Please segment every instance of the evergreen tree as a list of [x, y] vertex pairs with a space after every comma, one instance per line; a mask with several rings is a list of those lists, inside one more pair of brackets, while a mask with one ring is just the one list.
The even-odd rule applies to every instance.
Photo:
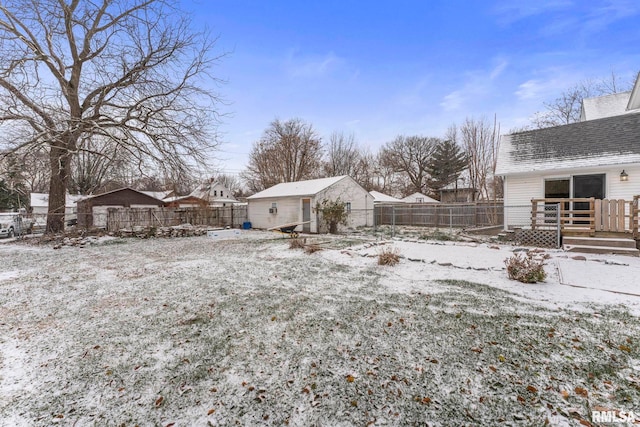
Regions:
[[27, 207], [27, 201], [26, 193], [22, 187], [18, 188], [11, 188], [3, 178], [0, 182], [0, 211], [12, 211]]
[[466, 153], [454, 142], [450, 140], [444, 140], [437, 144], [427, 166], [427, 170], [431, 178], [430, 183], [430, 187], [435, 190], [440, 190], [458, 179], [462, 171], [466, 169], [468, 164]]

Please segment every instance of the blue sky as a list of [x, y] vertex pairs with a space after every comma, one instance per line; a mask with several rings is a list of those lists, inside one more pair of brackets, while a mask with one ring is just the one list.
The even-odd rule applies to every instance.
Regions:
[[252, 144], [275, 117], [284, 120], [296, 117], [311, 123], [325, 140], [335, 131], [354, 134], [360, 145], [371, 147], [372, 151], [401, 134], [441, 137], [449, 125], [462, 122], [466, 117], [497, 117], [503, 131], [527, 124], [534, 113], [543, 109], [543, 102], [553, 100], [564, 90], [584, 79], [604, 77], [614, 72], [627, 80], [640, 69], [640, 0], [576, 0], [410, 1], [406, 0], [369, 2], [341, 0], [303, 1], [182, 0], [183, 7], [195, 12], [195, 26], [207, 25], [219, 37], [217, 50], [230, 52], [214, 70], [214, 75], [227, 81], [216, 89], [228, 103], [221, 110], [228, 114], [220, 128], [224, 142], [217, 166], [220, 172], [237, 174], [245, 167]]

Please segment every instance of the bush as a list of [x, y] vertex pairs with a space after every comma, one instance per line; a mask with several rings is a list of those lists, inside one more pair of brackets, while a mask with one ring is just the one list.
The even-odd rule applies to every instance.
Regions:
[[295, 238], [291, 238], [289, 244], [289, 249], [300, 249], [305, 247], [306, 239]]
[[398, 248], [385, 247], [379, 252], [378, 257], [378, 265], [387, 265], [392, 266], [398, 264], [400, 259], [400, 254]]
[[510, 279], [519, 281], [523, 283], [533, 283], [545, 281], [546, 275], [544, 268], [544, 261], [534, 259], [532, 254], [529, 253], [525, 254], [520, 253], [504, 260], [507, 270], [508, 276]]

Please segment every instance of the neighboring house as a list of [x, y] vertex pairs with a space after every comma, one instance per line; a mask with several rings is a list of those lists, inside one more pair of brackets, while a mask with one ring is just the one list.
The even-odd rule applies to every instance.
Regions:
[[228, 206], [232, 204], [239, 203], [239, 201], [235, 199], [227, 187], [219, 181], [215, 180], [209, 180], [201, 185], [189, 194], [190, 196], [207, 201], [210, 206]]
[[405, 202], [404, 201], [388, 195], [375, 191], [370, 191], [370, 193], [373, 198], [374, 205], [385, 204], [404, 204]]
[[[31, 212], [35, 219], [38, 220], [46, 221], [46, 217], [48, 213], [49, 195], [48, 193], [30, 193], [30, 202]], [[65, 211], [65, 219], [68, 221], [76, 218], [77, 208], [76, 202], [87, 196], [66, 194]]]
[[266, 229], [290, 223], [307, 222], [297, 227], [297, 231], [316, 233], [326, 231], [326, 227], [321, 222], [316, 207], [324, 201], [335, 201], [339, 199], [346, 204], [349, 215], [347, 227], [368, 226], [373, 225], [373, 197], [353, 179], [348, 176], [334, 177], [286, 183], [282, 183], [248, 197], [248, 218], [254, 228]]
[[78, 210], [78, 226], [88, 228], [102, 228], [106, 227], [107, 213], [109, 208], [146, 208], [161, 207], [165, 205], [163, 201], [148, 195], [140, 191], [126, 187], [120, 189], [96, 195], [85, 197], [77, 202]]
[[402, 199], [403, 202], [412, 204], [423, 203], [438, 203], [440, 202], [430, 197], [418, 192], [416, 192]]
[[208, 201], [191, 195], [183, 196], [168, 197], [163, 199], [163, 201], [167, 207], [189, 208], [198, 207], [205, 207], [209, 206]]
[[451, 185], [439, 190], [440, 196], [440, 203], [470, 203], [474, 202], [474, 198], [475, 190], [469, 187], [464, 187], [452, 188]]

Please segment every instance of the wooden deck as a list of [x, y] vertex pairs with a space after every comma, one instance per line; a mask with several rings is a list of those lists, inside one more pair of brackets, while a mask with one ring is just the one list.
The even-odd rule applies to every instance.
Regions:
[[614, 200], [589, 198], [556, 198], [532, 199], [532, 214], [531, 219], [532, 229], [551, 229], [560, 226], [561, 234], [565, 236], [617, 237], [621, 236], [632, 237], [637, 240], [640, 236], [638, 228], [640, 214], [638, 204], [640, 195], [636, 195], [631, 201], [619, 199]]

